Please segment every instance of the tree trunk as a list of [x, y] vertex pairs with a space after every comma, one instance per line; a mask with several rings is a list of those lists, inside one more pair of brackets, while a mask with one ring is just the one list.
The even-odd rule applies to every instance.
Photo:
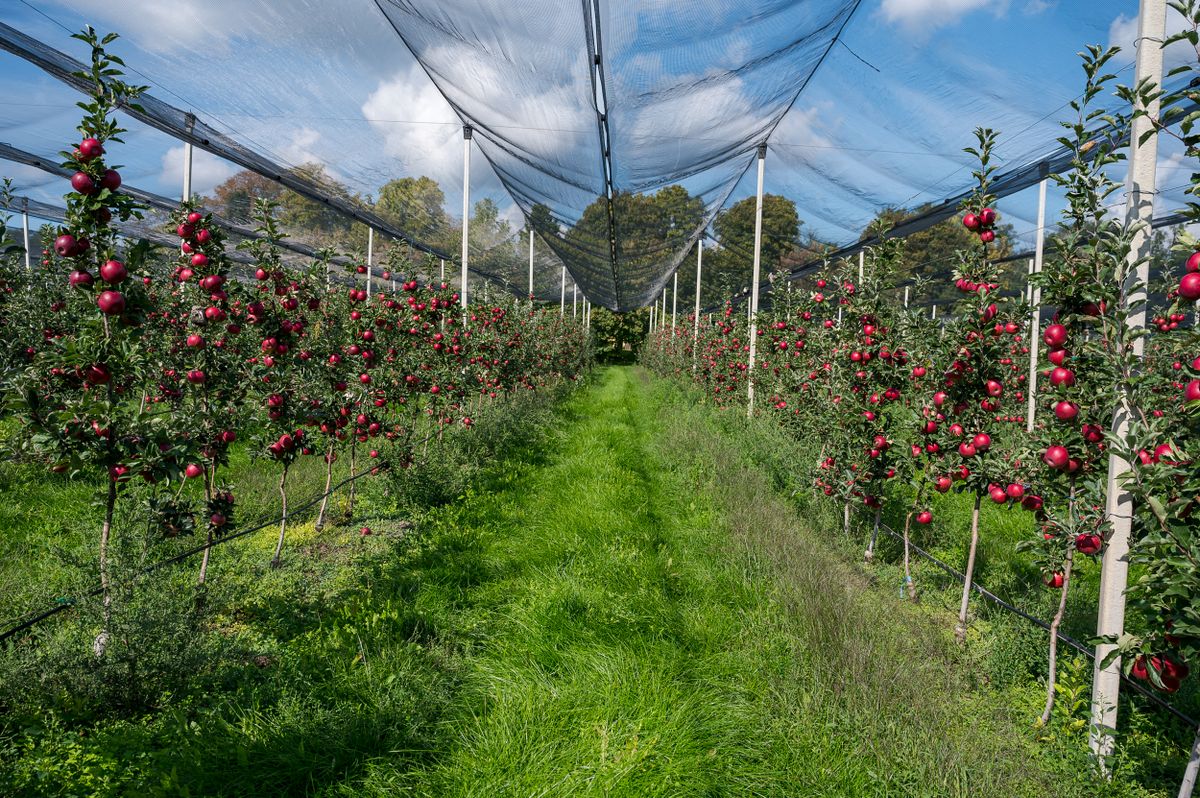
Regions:
[[[202, 557], [197, 586], [202, 588], [205, 584], [211, 549], [214, 538], [212, 525], [205, 518], [205, 523], [207, 531], [206, 544]], [[210, 470], [206, 470], [205, 479], [205, 493], [207, 501], [211, 501], [214, 495], [217, 467], [215, 462]]]
[[281, 498], [281, 512], [280, 531], [273, 557], [270, 564], [272, 568], [278, 568], [281, 563], [281, 554], [285, 537], [288, 517], [286, 487], [286, 483], [288, 472], [288, 465], [285, 464], [279, 485], [279, 490]]
[[956, 638], [960, 644], [965, 643], [967, 628], [967, 616], [979, 536], [978, 527], [981, 499], [980, 495], [976, 494], [972, 515], [970, 545], [958, 620], [955, 632]]
[[911, 577], [910, 564], [910, 538], [909, 538], [911, 522], [913, 517], [913, 512], [910, 511], [906, 517], [904, 532], [904, 553], [903, 557], [904, 565], [904, 582], [908, 598], [912, 601], [916, 601], [916, 596], [915, 585]]
[[1074, 549], [1070, 548], [1067, 553], [1064, 571], [1064, 577], [1058, 606], [1050, 627], [1049, 654], [1049, 662], [1046, 703], [1038, 724], [1040, 728], [1049, 722], [1054, 704], [1055, 694], [1057, 661], [1058, 633], [1063, 618], [1072, 571]]
[[330, 490], [332, 485], [333, 457], [335, 450], [336, 437], [331, 437], [330, 444], [326, 455], [327, 461], [327, 475], [324, 492], [315, 526], [315, 531], [319, 533], [325, 527], [327, 508], [330, 496]]
[[876, 507], [875, 510], [872, 535], [864, 555], [867, 562], [872, 561], [874, 556], [874, 550], [880, 526], [881, 513], [882, 507]]
[[102, 629], [93, 642], [93, 651], [96, 657], [103, 657], [108, 644], [112, 600], [108, 556], [108, 552], [117, 493], [117, 480], [110, 478], [105, 507], [105, 515], [102, 527], [99, 549], [99, 571], [102, 593]]
[[[353, 516], [356, 493], [356, 481], [351, 481], [349, 486], [348, 503], [346, 514], [348, 519]], [[350, 452], [350, 474], [353, 478], [356, 472], [356, 454], [358, 438], [357, 433], [352, 440]]]

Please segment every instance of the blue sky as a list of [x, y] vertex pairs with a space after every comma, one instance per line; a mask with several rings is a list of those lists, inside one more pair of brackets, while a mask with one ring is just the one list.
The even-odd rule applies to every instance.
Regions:
[[[970, 130], [982, 124], [1001, 131], [1000, 160], [1014, 162], [1053, 147], [1059, 121], [1083, 82], [1075, 53], [1088, 43], [1129, 45], [1135, 32], [1136, 3], [1029, 0], [866, 0], [774, 134], [767, 166], [767, 190], [794, 198], [809, 231], [836, 243], [851, 240], [878, 208], [939, 199], [968, 186]], [[393, 177], [427, 174], [442, 183], [450, 214], [459, 215], [462, 147], [458, 118], [372, 1], [128, 0], [13, 0], [0, 9], [0, 20], [80, 58], [84, 53], [65, 33], [88, 23], [124, 35], [115, 48], [152, 92], [287, 165], [319, 161], [357, 192], [372, 193]], [[731, 80], [720, 76], [836, 16], [840, 4], [831, 0], [646, 0], [636, 2], [603, 2], [617, 175], [629, 185], [654, 185], [655, 176], [751, 136], [805, 74], [819, 48], [795, 52]], [[547, 0], [502, 4], [486, 0], [427, 0], [412, 4], [443, 18], [437, 30], [404, 30], [465, 109], [497, 132], [490, 151], [502, 160], [500, 143], [540, 158], [590, 186], [599, 176], [595, 121], [587, 106], [587, 68], [580, 66], [583, 27], [576, 4]], [[75, 93], [15, 56], [0, 54], [0, 140], [40, 154], [53, 154], [74, 140]], [[134, 123], [125, 147], [113, 148], [129, 183], [170, 196], [180, 194], [181, 144]], [[752, 144], [685, 183], [719, 198], [750, 162]], [[482, 157], [473, 159], [472, 196], [492, 196], [518, 225], [521, 212]], [[15, 178], [19, 191], [47, 201], [62, 193], [59, 183], [25, 167], [3, 163], [0, 172]], [[1000, 211], [1021, 233], [1034, 229], [1035, 191], [1001, 203]], [[197, 153], [194, 185], [203, 192], [236, 171], [236, 166]], [[1176, 151], [1164, 147], [1159, 184], [1170, 188], [1187, 182]], [[753, 169], [731, 191], [730, 202], [753, 193]], [[687, 95], [656, 95], [654, 90], [692, 83], [697, 89]], [[528, 193], [559, 188], [552, 180], [527, 184]], [[1120, 67], [1133, 62], [1130, 49], [1115, 61]], [[457, 40], [475, 42], [471, 49], [447, 46]], [[561, 212], [589, 196], [582, 190]], [[1169, 54], [1175, 64], [1189, 53]]]

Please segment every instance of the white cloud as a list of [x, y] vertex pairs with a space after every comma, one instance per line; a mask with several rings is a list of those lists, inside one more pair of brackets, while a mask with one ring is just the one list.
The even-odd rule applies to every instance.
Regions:
[[913, 33], [927, 33], [937, 28], [952, 24], [969, 13], [986, 10], [996, 15], [1002, 15], [1007, 9], [1007, 2], [990, 0], [882, 0], [879, 12], [888, 23], [897, 24]]
[[179, 48], [201, 45], [225, 49], [232, 31], [241, 29], [252, 20], [252, 15], [246, 12], [251, 4], [238, 0], [178, 0], [168, 3], [157, 0], [124, 0], [118, 3], [98, 3], [87, 0], [59, 0], [61, 4], [94, 21], [102, 29], [116, 30], [147, 51], [165, 53]]
[[291, 133], [286, 143], [280, 148], [279, 153], [289, 164], [297, 166], [312, 163], [325, 164], [326, 160], [314, 149], [321, 141], [321, 133], [313, 128], [302, 126]]
[[[194, 195], [209, 194], [213, 188], [239, 171], [234, 165], [198, 148], [193, 148], [192, 167], [192, 191]], [[181, 144], [166, 151], [163, 155], [161, 163], [162, 169], [159, 179], [163, 184], [182, 187], [182, 179], [185, 147]]]
[[[1120, 63], [1126, 63], [1134, 59], [1137, 51], [1138, 21], [1136, 13], [1130, 16], [1120, 14], [1110, 23], [1108, 41], [1109, 46], [1116, 46], [1121, 48]], [[1173, 68], [1197, 61], [1197, 53], [1187, 42], [1176, 42], [1163, 51], [1163, 68], [1164, 74]], [[1166, 29], [1168, 33], [1182, 29], [1186, 23], [1174, 9], [1168, 8], [1167, 14]]]
[[388, 80], [381, 82], [362, 105], [362, 114], [384, 138], [385, 154], [399, 162], [398, 173], [429, 176], [441, 183], [452, 184], [456, 180], [461, 182], [462, 158], [460, 122], [444, 98], [416, 63]]

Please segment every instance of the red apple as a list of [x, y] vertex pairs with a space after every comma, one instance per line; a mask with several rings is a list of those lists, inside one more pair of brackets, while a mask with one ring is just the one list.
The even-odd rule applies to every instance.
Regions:
[[124, 264], [116, 260], [108, 260], [101, 266], [99, 271], [101, 279], [110, 284], [117, 284], [127, 279], [128, 273]]
[[93, 137], [88, 137], [83, 140], [78, 147], [78, 159], [83, 162], [87, 162], [92, 160], [101, 155], [104, 151], [101, 142], [97, 139]]
[[1078, 415], [1079, 409], [1078, 405], [1073, 402], [1064, 400], [1059, 402], [1054, 406], [1054, 411], [1057, 418], [1062, 421], [1071, 421]]
[[54, 243], [55, 252], [61, 257], [71, 257], [76, 253], [77, 241], [74, 236], [68, 234], [64, 234], [57, 237]]
[[1102, 549], [1103, 541], [1100, 536], [1093, 533], [1082, 533], [1076, 536], [1074, 543], [1076, 550], [1085, 555], [1095, 555]]
[[1050, 378], [1051, 384], [1058, 387], [1072, 387], [1075, 383], [1075, 375], [1071, 370], [1064, 367], [1057, 367], [1051, 371]]
[[1068, 337], [1068, 332], [1065, 326], [1061, 324], [1052, 324], [1047, 327], [1043, 334], [1043, 339], [1047, 346], [1053, 349], [1060, 349], [1064, 347]]
[[96, 185], [92, 178], [86, 172], [78, 171], [72, 176], [70, 182], [74, 191], [85, 196], [95, 193], [96, 189]]
[[1056, 469], [1061, 470], [1068, 466], [1069, 458], [1069, 454], [1066, 448], [1060, 445], [1052, 445], [1046, 449], [1042, 459], [1050, 467]]
[[185, 477], [190, 479], [199, 477], [204, 474], [204, 469], [199, 465], [195, 463], [190, 463], [185, 468]]
[[124, 312], [126, 304], [124, 297], [120, 292], [108, 290], [101, 293], [97, 300], [97, 305], [104, 315], [119, 315]]
[[92, 286], [94, 282], [93, 276], [85, 270], [73, 270], [69, 276], [69, 283], [72, 287], [81, 288], [87, 288]]
[[1181, 297], [1191, 300], [1200, 299], [1200, 272], [1193, 271], [1184, 275], [1180, 282], [1178, 290]]
[[100, 182], [100, 187], [112, 191], [114, 191], [120, 187], [122, 181], [119, 173], [113, 169], [109, 169], [104, 172]]
[[925, 510], [918, 513], [915, 517], [915, 519], [918, 524], [927, 525], [932, 522], [932, 512]]

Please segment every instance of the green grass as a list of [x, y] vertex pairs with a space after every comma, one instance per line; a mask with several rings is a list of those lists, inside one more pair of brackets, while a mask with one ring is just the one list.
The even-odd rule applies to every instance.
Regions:
[[[613, 367], [538, 428], [514, 428], [505, 456], [493, 459], [459, 499], [417, 516], [410, 531], [385, 516], [372, 522], [382, 534], [362, 539], [346, 528], [304, 542], [283, 570], [248, 568], [212, 599], [218, 610], [205, 617], [191, 671], [140, 708], [106, 712], [60, 697], [44, 707], [9, 696], [9, 714], [0, 725], [0, 791], [26, 795], [653, 796], [992, 796], [1153, 795], [1125, 779], [1098, 785], [1087, 776], [1078, 738], [1037, 743], [1021, 710], [973, 678], [973, 661], [950, 643], [935, 606], [910, 607], [847, 558], [820, 509], [790, 503], [760, 461], [778, 441], [764, 425], [746, 426], [633, 369]], [[43, 658], [18, 651], [8, 655], [26, 678]], [[63, 624], [58, 645], [86, 643]], [[396, 501], [384, 494], [371, 499], [379, 509]]]

